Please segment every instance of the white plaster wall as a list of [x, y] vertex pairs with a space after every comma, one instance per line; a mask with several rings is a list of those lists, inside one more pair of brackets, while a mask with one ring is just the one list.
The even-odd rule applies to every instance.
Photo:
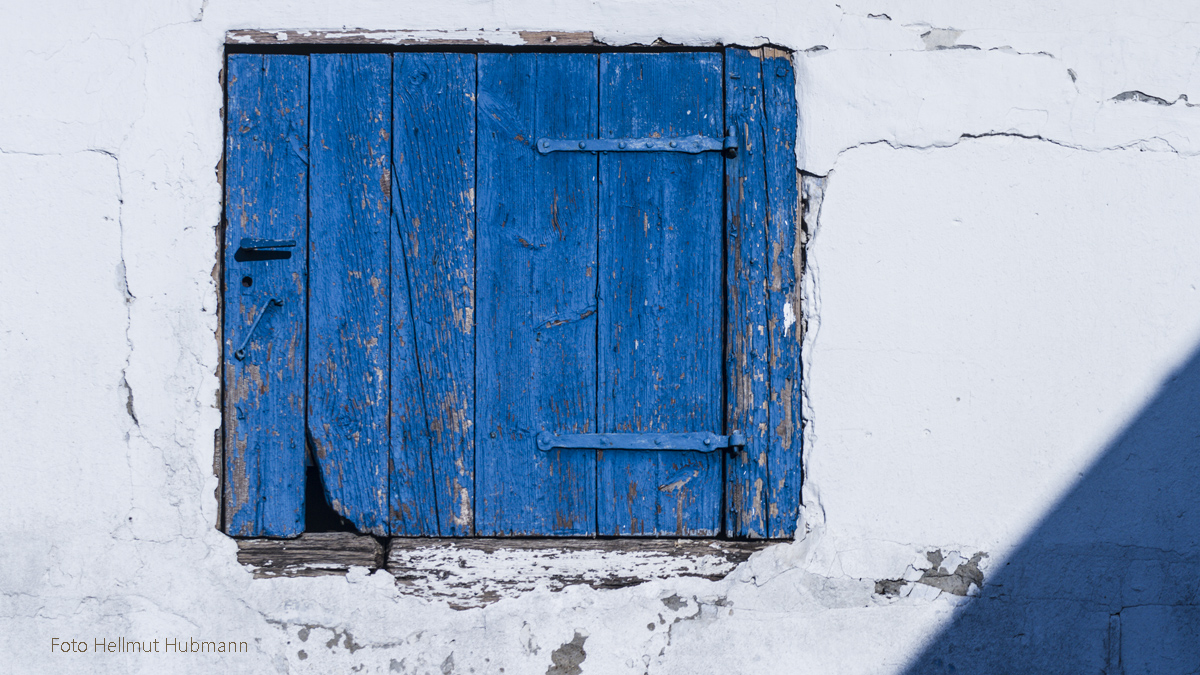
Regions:
[[[451, 0], [439, 3], [190, 0], [22, 3], [5, 0], [0, 25], [0, 422], [4, 468], [0, 475], [0, 670], [15, 672], [271, 672], [544, 673], [554, 666], [553, 650], [585, 635], [583, 673], [889, 673], [901, 670], [969, 600], [915, 584], [899, 599], [874, 593], [877, 579], [917, 578], [930, 550], [986, 553], [984, 573], [997, 571], [1200, 341], [1200, 231], [1191, 221], [1200, 209], [1200, 114], [1182, 96], [1200, 101], [1200, 10], [1183, 3], [992, 2], [856, 0], [787, 2], [600, 0], [590, 2]], [[400, 594], [386, 572], [314, 579], [255, 580], [234, 561], [235, 544], [218, 531], [213, 438], [219, 424], [215, 262], [221, 195], [216, 170], [222, 151], [220, 70], [225, 30], [237, 28], [327, 29], [340, 27], [497, 30], [590, 30], [610, 45], [664, 40], [693, 45], [774, 43], [798, 50], [802, 170], [828, 179], [811, 241], [806, 302], [807, 475], [803, 540], [764, 551], [723, 581], [669, 580], [617, 591], [545, 590], [465, 612]], [[64, 654], [51, 652], [51, 639], [247, 639], [253, 653], [233, 656]], [[1112, 100], [1135, 89], [1163, 103]]]

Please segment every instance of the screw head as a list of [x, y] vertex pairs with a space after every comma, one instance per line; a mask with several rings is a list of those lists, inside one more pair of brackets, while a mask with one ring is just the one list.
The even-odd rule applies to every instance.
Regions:
[[582, 141], [580, 141], [578, 145], [579, 145], [579, 148], [584, 149], [586, 148], [586, 143]]
[[674, 148], [678, 145], [677, 144], [676, 141], [670, 141], [669, 143], [669, 147]]
[[618, 148], [624, 149], [626, 147], [626, 143], [622, 141], [618, 143]]

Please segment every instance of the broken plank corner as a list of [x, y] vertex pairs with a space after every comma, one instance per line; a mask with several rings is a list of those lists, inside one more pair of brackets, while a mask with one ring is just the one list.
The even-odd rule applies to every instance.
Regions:
[[352, 567], [364, 567], [374, 571], [385, 564], [384, 546], [379, 540], [371, 536], [339, 532], [325, 533], [305, 533], [294, 539], [239, 539], [237, 559], [240, 563], [251, 568], [256, 578], [317, 576], [345, 574]]

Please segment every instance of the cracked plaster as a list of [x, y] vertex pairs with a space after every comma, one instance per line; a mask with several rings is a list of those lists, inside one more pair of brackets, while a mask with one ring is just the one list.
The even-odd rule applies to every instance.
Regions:
[[[866, 673], [898, 671], [968, 598], [942, 594], [889, 598], [875, 592], [875, 581], [902, 577], [932, 549], [991, 552], [979, 561], [985, 575], [1003, 560], [1112, 432], [1200, 333], [1177, 309], [1190, 306], [1195, 279], [1181, 274], [1200, 246], [1176, 224], [1195, 210], [1197, 135], [1195, 63], [1200, 14], [1175, 4], [1151, 18], [1126, 5], [1007, 3], [983, 6], [946, 2], [652, 3], [459, 0], [432, 5], [204, 1], [82, 6], [53, 2], [12, 7], [4, 26], [5, 95], [0, 102], [0, 195], [4, 233], [0, 335], [6, 502], [0, 530], [0, 646], [17, 672], [271, 672], [548, 672], [564, 645], [587, 635], [582, 672], [734, 672], [751, 661], [763, 672]], [[804, 280], [806, 473], [803, 539], [760, 552], [723, 581], [668, 580], [620, 590], [542, 589], [466, 613], [398, 594], [390, 575], [354, 570], [344, 578], [255, 580], [235, 563], [235, 544], [218, 532], [211, 438], [218, 424], [214, 229], [222, 207], [215, 168], [222, 152], [220, 68], [224, 30], [243, 27], [591, 30], [605, 43], [774, 44], [796, 49], [801, 125], [798, 158], [808, 196], [808, 272]], [[250, 655], [189, 661], [167, 656], [52, 655], [49, 637], [233, 637], [252, 644]], [[1046, 369], [1073, 383], [1066, 391], [1102, 411], [1026, 427], [1062, 430], [1056, 446], [1035, 433], [1009, 445], [987, 440], [996, 419], [1032, 414], [1048, 403]], [[1064, 363], [1039, 347], [1104, 323], [1101, 296], [1137, 319]], [[953, 321], [982, 297], [996, 301], [971, 315], [982, 328], [1005, 331], [1033, 359], [1013, 359]], [[1006, 270], [1076, 291], [1074, 298], [1038, 299], [1035, 283], [990, 286]], [[983, 249], [999, 252], [995, 279], [939, 264], [947, 253], [988, 265]], [[1089, 226], [1053, 232], [1029, 227], [1048, 210], [1058, 222]], [[1096, 363], [1116, 364], [1116, 374], [1097, 375]], [[1103, 244], [1132, 237], [1129, 250]]]

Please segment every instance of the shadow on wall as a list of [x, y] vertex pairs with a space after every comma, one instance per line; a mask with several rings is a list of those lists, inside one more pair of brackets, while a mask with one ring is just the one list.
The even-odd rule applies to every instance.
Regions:
[[1005, 564], [993, 571], [978, 597], [968, 602], [907, 670], [908, 675], [1008, 673], [1200, 674], [1200, 349], [1164, 382], [1157, 394], [1105, 450], [1074, 488], [1061, 500]]

